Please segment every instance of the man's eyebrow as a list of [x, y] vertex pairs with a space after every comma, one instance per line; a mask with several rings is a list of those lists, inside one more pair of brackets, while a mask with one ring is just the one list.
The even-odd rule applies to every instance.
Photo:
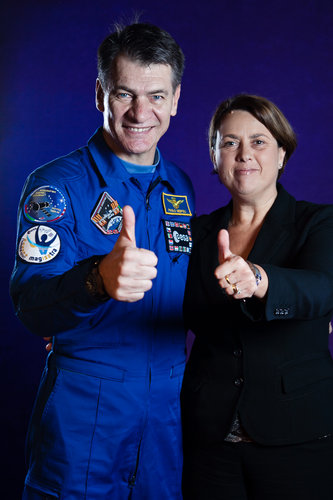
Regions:
[[134, 92], [134, 90], [124, 85], [114, 85], [113, 88], [113, 92], [122, 90], [133, 94]]
[[156, 94], [161, 94], [168, 95], [168, 91], [165, 89], [155, 89], [157, 90], [152, 90], [148, 92], [149, 95]]
[[[122, 91], [124, 91], [134, 95], [136, 95], [136, 91], [135, 90], [130, 88], [125, 85], [118, 84], [120, 85], [115, 85], [113, 88], [113, 92]], [[169, 94], [167, 90], [162, 88], [163, 89], [153, 89], [148, 91], [147, 94], [148, 95], [161, 94], [167, 95]]]

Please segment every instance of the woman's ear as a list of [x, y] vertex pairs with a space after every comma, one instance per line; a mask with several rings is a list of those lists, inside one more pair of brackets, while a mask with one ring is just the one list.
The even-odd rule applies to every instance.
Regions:
[[216, 156], [214, 147], [211, 147], [210, 155], [212, 163], [213, 163], [214, 171], [217, 173], [218, 172], [216, 160]]
[[283, 167], [284, 163], [284, 161], [286, 153], [285, 149], [281, 146], [280, 148], [279, 146], [279, 155], [278, 168], [281, 169]]

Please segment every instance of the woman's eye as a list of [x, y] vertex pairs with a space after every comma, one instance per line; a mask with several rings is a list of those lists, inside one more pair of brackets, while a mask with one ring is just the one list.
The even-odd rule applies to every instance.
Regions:
[[237, 143], [234, 141], [226, 141], [222, 143], [222, 147], [233, 147], [237, 146]]

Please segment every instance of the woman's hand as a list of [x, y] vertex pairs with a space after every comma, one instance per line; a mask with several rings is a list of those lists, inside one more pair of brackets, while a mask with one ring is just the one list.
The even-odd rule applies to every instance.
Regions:
[[53, 348], [52, 337], [43, 337], [43, 339], [48, 343], [45, 346], [45, 348], [46, 352], [50, 352], [52, 349]]
[[259, 298], [263, 298], [267, 292], [268, 284], [268, 279], [266, 273], [260, 266], [256, 265], [260, 271], [262, 279], [257, 286], [255, 277], [247, 261], [240, 256], [234, 254], [230, 251], [229, 234], [227, 230], [223, 229], [218, 234], [219, 265], [215, 271], [215, 275], [218, 280], [221, 287], [228, 295], [232, 296], [236, 299], [243, 299], [252, 297], [253, 295]]

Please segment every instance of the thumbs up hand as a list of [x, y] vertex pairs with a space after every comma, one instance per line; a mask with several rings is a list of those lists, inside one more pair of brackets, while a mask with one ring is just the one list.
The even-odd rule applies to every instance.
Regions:
[[135, 227], [135, 215], [132, 207], [128, 206], [123, 206], [123, 221], [122, 228], [117, 241], [114, 248], [129, 247], [136, 248]]
[[233, 255], [230, 250], [229, 234], [227, 230], [223, 229], [219, 232], [217, 241], [219, 254], [219, 263], [222, 264], [229, 258], [231, 258]]
[[219, 283], [220, 287], [224, 290], [226, 294], [232, 296], [236, 299], [241, 299], [250, 297], [257, 291], [257, 287], [254, 275], [246, 260], [239, 256], [232, 253], [230, 247], [229, 234], [227, 230], [223, 229], [218, 233], [217, 243], [218, 247], [218, 256], [219, 264], [215, 270], [215, 275]]
[[152, 288], [152, 280], [157, 276], [157, 257], [152, 251], [145, 249], [137, 248], [135, 236], [135, 215], [133, 209], [129, 206], [123, 206], [123, 225], [117, 241], [112, 251], [103, 258], [99, 264], [99, 273], [103, 281], [104, 288], [109, 296], [119, 301], [134, 302], [141, 300], [146, 292]]

